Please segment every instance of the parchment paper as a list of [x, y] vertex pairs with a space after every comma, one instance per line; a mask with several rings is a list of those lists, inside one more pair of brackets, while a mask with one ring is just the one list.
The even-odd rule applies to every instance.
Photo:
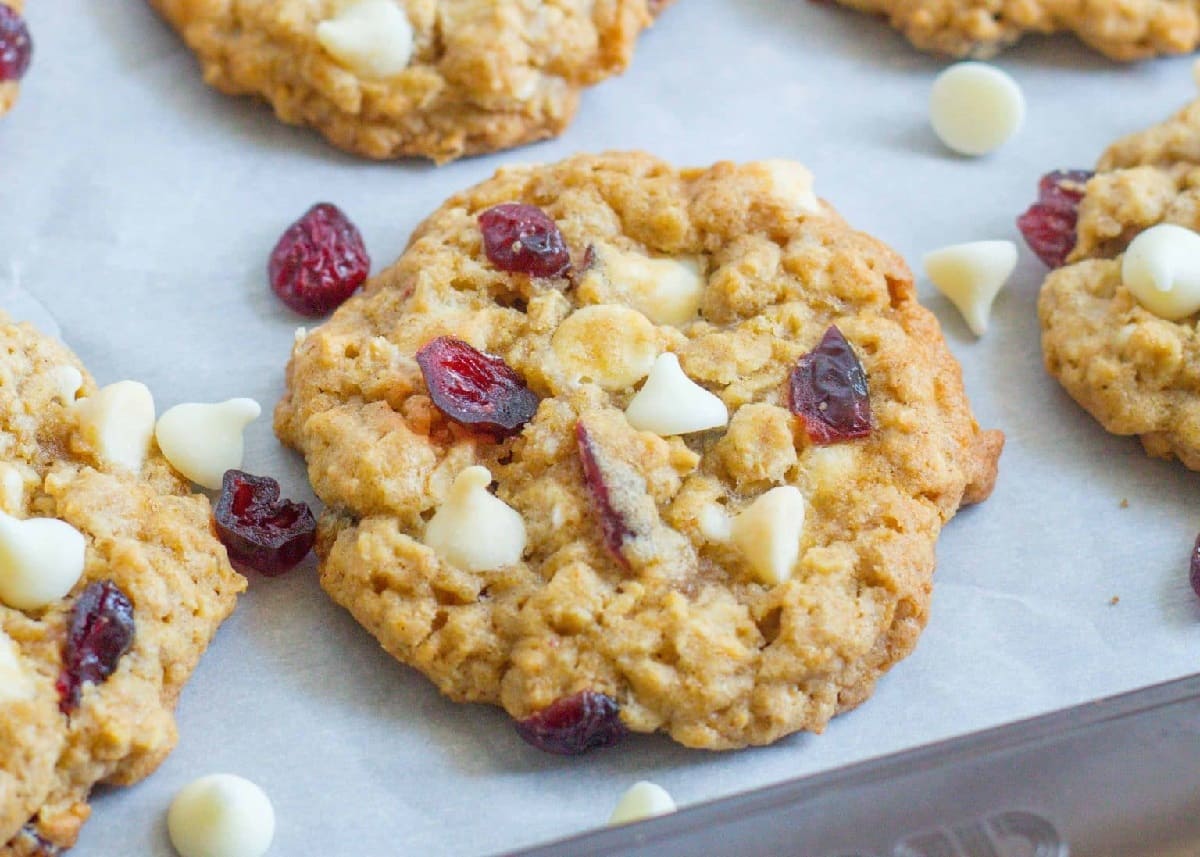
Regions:
[[[334, 200], [358, 221], [378, 269], [397, 257], [414, 225], [452, 192], [484, 178], [504, 162], [556, 159], [578, 150], [645, 147], [681, 164], [776, 156], [802, 159], [816, 172], [818, 189], [855, 225], [890, 242], [917, 268], [922, 253], [951, 242], [1016, 237], [1013, 219], [1032, 199], [1039, 174], [1053, 167], [1090, 166], [1110, 139], [1160, 120], [1194, 95], [1188, 58], [1116, 67], [1064, 38], [1028, 43], [999, 60], [1025, 87], [1030, 113], [1020, 137], [990, 158], [964, 161], [945, 152], [927, 129], [926, 98], [939, 62], [917, 54], [881, 23], [828, 5], [791, 0], [680, 0], [642, 42], [630, 73], [586, 93], [577, 123], [558, 141], [437, 169], [421, 164], [369, 164], [337, 153], [311, 133], [277, 124], [266, 107], [210, 92], [178, 39], [139, 0], [33, 0], [29, 13], [38, 51], [17, 109], [0, 123], [0, 282], [15, 264], [22, 285], [49, 309], [66, 339], [103, 383], [131, 377], [150, 384], [159, 406], [247, 395], [274, 406], [297, 319], [273, 299], [265, 285], [265, 258], [282, 228], [316, 200]], [[282, 580], [256, 579], [180, 700], [180, 746], [155, 776], [133, 789], [100, 792], [78, 848], [83, 855], [170, 854], [163, 818], [175, 790], [206, 772], [234, 771], [263, 785], [278, 809], [277, 855], [475, 855], [505, 851], [603, 824], [621, 791], [640, 777], [658, 781], [684, 806], [1194, 672], [1200, 647], [1200, 612], [1186, 582], [1187, 559], [1198, 527], [1196, 473], [1145, 457], [1136, 441], [1104, 434], [1041, 370], [1035, 302], [1043, 268], [1026, 253], [982, 340], [975, 341], [951, 305], [921, 286], [961, 361], [979, 421], [1009, 434], [999, 484], [991, 502], [961, 514], [943, 534], [931, 622], [915, 654], [882, 680], [873, 699], [817, 736], [797, 736], [766, 749], [720, 755], [686, 750], [656, 736], [578, 760], [552, 758], [520, 743], [500, 710], [450, 704], [421, 675], [400, 666], [319, 590], [311, 563]], [[312, 500], [299, 459], [279, 448], [265, 416], [250, 429], [246, 467], [279, 477], [287, 494]]]

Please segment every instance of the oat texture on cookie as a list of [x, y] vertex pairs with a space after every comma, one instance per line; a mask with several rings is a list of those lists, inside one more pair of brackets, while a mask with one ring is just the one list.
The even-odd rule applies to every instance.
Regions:
[[206, 82], [228, 94], [258, 96], [269, 102], [282, 122], [315, 127], [335, 146], [373, 159], [420, 155], [442, 163], [466, 155], [496, 151], [559, 135], [572, 119], [582, 90], [626, 69], [638, 38], [671, 0], [454, 0], [235, 0], [197, 3], [192, 0], [148, 0], [179, 32], [200, 60]]
[[1078, 220], [1064, 244], [1071, 252], [1047, 278], [1040, 293], [1039, 310], [1046, 367], [1074, 399], [1113, 434], [1138, 436], [1149, 455], [1178, 459], [1192, 470], [1200, 470], [1200, 338], [1195, 291], [1200, 284], [1189, 247], [1200, 246], [1195, 230], [1200, 230], [1200, 103], [1196, 101], [1160, 125], [1117, 141], [1102, 156], [1094, 173], [1074, 196]]
[[[594, 723], [596, 736], [548, 734], [541, 714], [587, 699], [606, 711], [616, 704], [624, 729], [664, 732], [690, 747], [729, 748], [768, 743], [797, 730], [821, 731], [832, 716], [862, 703], [883, 671], [911, 651], [927, 618], [936, 535], [962, 504], [983, 500], [991, 490], [1003, 436], [978, 429], [934, 317], [917, 304], [911, 274], [896, 253], [848, 225], [812, 193], [811, 176], [801, 166], [778, 161], [679, 170], [645, 153], [579, 155], [555, 165], [501, 169], [493, 178], [450, 199], [417, 229], [405, 254], [295, 346], [275, 419], [279, 437], [305, 454], [312, 486], [326, 504], [317, 543], [322, 586], [400, 660], [421, 670], [454, 700], [498, 704], [556, 753], [607, 743], [620, 724]], [[514, 202], [539, 208], [551, 225], [529, 218], [536, 245], [557, 253], [559, 231], [571, 264], [546, 278], [503, 269], [486, 254], [481, 214]], [[448, 549], [444, 520], [465, 471], [496, 500], [459, 529], [464, 539], [517, 515], [524, 531], [502, 541], [519, 547], [503, 559], [467, 564], [475, 546]], [[421, 349], [443, 340], [460, 342], [505, 368], [473, 358], [454, 365], [477, 374], [436, 385], [458, 393], [466, 423], [432, 399]], [[537, 400], [502, 433], [472, 427], [480, 389]], [[790, 409], [793, 370], [806, 358], [827, 397], [805, 396], [834, 427], [808, 425]], [[870, 396], [869, 409], [833, 399], [849, 386]], [[668, 409], [651, 410], [644, 397], [662, 397]], [[489, 388], [482, 367], [505, 381]]]
[[[88, 796], [95, 784], [128, 785], [152, 773], [177, 741], [173, 709], [182, 686], [245, 583], [230, 567], [225, 550], [212, 534], [209, 501], [193, 494], [147, 438], [137, 461], [111, 459], [113, 419], [99, 433], [81, 430], [84, 404], [98, 395], [97, 387], [73, 354], [56, 341], [0, 315], [0, 507], [5, 522], [0, 537], [0, 679], [0, 856], [13, 857], [52, 854], [71, 846], [89, 813]], [[20, 578], [32, 566], [53, 570], [62, 587], [48, 591], [44, 578], [22, 587]], [[57, 528], [48, 541], [37, 534]]]
[[1066, 0], [837, 0], [844, 5], [883, 17], [920, 50], [961, 58], [988, 59], [1029, 34], [1072, 33], [1082, 41], [1113, 60], [1126, 61], [1193, 52], [1200, 43], [1200, 1], [1161, 2], [1157, 0], [1093, 0], [1083, 3]]

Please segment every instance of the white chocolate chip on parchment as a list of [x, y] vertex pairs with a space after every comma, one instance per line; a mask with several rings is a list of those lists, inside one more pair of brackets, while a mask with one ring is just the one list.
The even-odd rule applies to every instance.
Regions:
[[169, 809], [167, 821], [171, 842], [181, 857], [262, 857], [269, 849], [275, 833], [275, 814], [271, 802], [261, 788], [246, 779], [230, 774], [214, 774], [197, 779], [179, 791]]
[[667, 791], [656, 784], [646, 781], [639, 781], [622, 794], [609, 820], [609, 825], [618, 825], [668, 814], [676, 811], [676, 804]]
[[66, 596], [80, 579], [85, 566], [86, 543], [84, 536], [70, 524], [53, 518], [34, 518], [22, 520], [0, 512], [0, 603], [19, 610], [37, 610], [50, 605]]
[[160, 449], [171, 465], [188, 479], [210, 490], [220, 490], [224, 475], [227, 470], [241, 468], [244, 454], [244, 428], [261, 415], [261, 406], [250, 398], [236, 398], [214, 404], [188, 403], [174, 406], [164, 413], [156, 424], [155, 435]]
[[990, 313], [994, 300], [1011, 275], [1018, 261], [1017, 246], [1012, 241], [995, 240], [973, 242], [949, 246], [926, 254], [923, 260], [924, 268], [933, 285], [957, 307], [972, 332], [978, 337], [986, 332]]
[[1176, 321], [1189, 317], [1200, 310], [1200, 234], [1173, 224], [1161, 223], [1140, 233], [1126, 249], [1122, 263], [1122, 279], [1125, 286], [1146, 310], [1164, 319]]
[[140, 472], [146, 458], [155, 423], [155, 408], [152, 395], [146, 385], [133, 381], [121, 381], [102, 388], [94, 395], [78, 401], [77, 408], [80, 434], [103, 462], [119, 465], [136, 473]]
[[362, 77], [380, 78], [392, 77], [405, 69], [411, 61], [414, 47], [414, 35], [412, 26], [404, 9], [393, 0], [354, 0], [347, 4], [333, 17], [318, 24], [316, 30], [317, 41], [333, 57]]
[[438, 508], [426, 528], [422, 542], [448, 563], [471, 572], [492, 571], [517, 564], [523, 555], [527, 538], [524, 520], [518, 512], [487, 490], [493, 478], [487, 468], [476, 465], [465, 469], [456, 477], [445, 502]]
[[999, 68], [982, 62], [961, 62], [951, 66], [938, 75], [932, 89], [929, 109], [932, 126], [939, 139], [950, 149], [960, 154], [974, 156], [986, 154], [998, 148], [1019, 130], [1024, 121], [1025, 105], [1023, 93], [1014, 79]]
[[551, 346], [561, 368], [573, 382], [590, 380], [606, 390], [621, 390], [638, 382], [649, 373], [659, 352], [657, 329], [644, 315], [628, 307], [605, 304], [588, 306], [575, 311], [561, 323], [552, 338]]
[[728, 409], [722, 400], [687, 377], [680, 365], [678, 357], [672, 353], [664, 353], [656, 359], [644, 385], [627, 406], [625, 413], [630, 424], [640, 431], [649, 431], [664, 436], [680, 435], [726, 426], [729, 420]]
[[802, 493], [795, 486], [783, 486], [770, 489], [733, 519], [731, 526], [732, 539], [746, 557], [757, 579], [769, 586], [790, 580], [799, 557], [805, 519], [805, 502]]

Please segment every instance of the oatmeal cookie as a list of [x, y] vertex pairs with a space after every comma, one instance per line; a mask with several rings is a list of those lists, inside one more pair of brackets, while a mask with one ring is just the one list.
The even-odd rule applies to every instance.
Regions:
[[625, 70], [638, 37], [670, 0], [338, 0], [150, 0], [200, 58], [206, 82], [229, 94], [255, 94], [270, 102], [281, 121], [314, 126], [339, 148], [375, 159], [422, 155], [441, 163], [463, 156], [500, 150], [559, 135], [573, 118], [581, 89]]
[[[89, 813], [87, 798], [94, 784], [130, 785], [151, 773], [176, 744], [173, 711], [179, 692], [220, 623], [231, 611], [245, 581], [230, 568], [225, 551], [211, 532], [209, 501], [192, 493], [154, 448], [139, 472], [102, 461], [87, 431], [81, 430], [83, 404], [97, 389], [75, 356], [56, 341], [0, 316], [0, 503], [7, 530], [16, 519], [64, 521], [82, 535], [83, 572], [66, 597], [25, 609], [7, 606], [0, 586], [0, 856], [46, 855], [71, 846]], [[10, 573], [15, 554], [6, 544], [1, 577]]]
[[17, 100], [20, 79], [24, 76], [30, 62], [32, 51], [32, 44], [27, 27], [22, 16], [24, 0], [0, 0], [0, 116], [11, 109]]
[[1029, 33], [1044, 34], [1071, 32], [1094, 49], [1116, 61], [1130, 61], [1162, 55], [1190, 53], [1200, 44], [1200, 4], [1194, 0], [1129, 0], [1093, 0], [1083, 3], [1060, 0], [910, 0], [837, 0], [844, 5], [882, 16], [920, 50], [962, 58], [988, 59]]
[[880, 674], [912, 650], [927, 618], [937, 533], [962, 505], [988, 497], [1003, 436], [977, 427], [935, 318], [917, 303], [911, 273], [893, 250], [852, 228], [813, 195], [807, 170], [781, 161], [680, 170], [644, 153], [615, 153], [505, 170], [449, 200], [416, 230], [404, 255], [295, 346], [275, 424], [280, 438], [306, 455], [311, 483], [327, 505], [318, 532], [321, 585], [400, 660], [421, 670], [454, 700], [495, 703], [521, 721], [563, 699], [592, 718], [616, 709], [628, 730], [665, 733], [688, 746], [721, 749], [768, 743], [801, 728], [820, 732], [831, 717], [864, 701]]
[[1116, 142], [1101, 157], [1094, 176], [1078, 175], [1071, 202], [1077, 207], [1077, 224], [1064, 221], [1063, 252], [1065, 265], [1049, 274], [1040, 293], [1039, 311], [1046, 368], [1078, 403], [1112, 433], [1138, 436], [1149, 455], [1178, 459], [1190, 469], [1200, 470], [1200, 336], [1195, 315], [1172, 321], [1146, 309], [1124, 283], [1122, 268], [1125, 250], [1135, 238], [1157, 224], [1168, 223], [1200, 230], [1200, 104], [1198, 100], [1164, 123]]

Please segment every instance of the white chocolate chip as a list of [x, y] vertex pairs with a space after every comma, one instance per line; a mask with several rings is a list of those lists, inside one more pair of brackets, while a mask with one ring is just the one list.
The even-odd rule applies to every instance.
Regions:
[[486, 467], [471, 466], [459, 473], [452, 486], [447, 500], [438, 508], [426, 528], [423, 542], [448, 563], [471, 572], [491, 571], [515, 565], [520, 561], [526, 545], [526, 528], [521, 514], [486, 490], [493, 478]]
[[1013, 136], [1023, 124], [1025, 109], [1024, 95], [1013, 78], [998, 68], [981, 62], [962, 62], [949, 67], [935, 79], [930, 100], [930, 116], [934, 131], [947, 147], [960, 154], [976, 156], [993, 151]]
[[140, 472], [146, 458], [155, 423], [155, 409], [152, 395], [145, 385], [132, 381], [121, 381], [102, 388], [94, 395], [79, 401], [77, 406], [80, 434], [91, 446], [102, 461]]
[[[690, 257], [676, 259], [664, 258], [652, 258], [636, 252], [626, 252], [610, 246], [597, 246], [596, 251], [604, 276], [612, 286], [617, 296], [642, 313], [653, 323], [661, 325], [685, 325], [697, 317], [705, 285], [698, 258]], [[581, 287], [581, 294], [589, 288], [586, 282]], [[589, 272], [589, 276], [598, 276], [598, 272]]]
[[208, 489], [220, 490], [226, 470], [241, 468], [244, 452], [244, 428], [261, 414], [261, 406], [251, 398], [235, 398], [216, 404], [187, 403], [172, 407], [156, 422], [155, 435], [161, 451], [171, 465], [188, 479]]
[[805, 452], [804, 463], [816, 488], [821, 491], [832, 492], [838, 490], [850, 476], [857, 463], [859, 446], [851, 444], [834, 444], [826, 446], [812, 446]]
[[821, 204], [814, 191], [814, 179], [811, 171], [798, 162], [784, 159], [768, 159], [746, 164], [745, 169], [764, 174], [773, 195], [787, 207], [799, 212], [811, 214], [819, 214], [824, 213]]
[[578, 309], [562, 322], [552, 338], [551, 345], [561, 367], [573, 382], [590, 380], [607, 390], [620, 390], [634, 385], [649, 373], [659, 352], [657, 332], [653, 324], [641, 313], [627, 307], [615, 305], [593, 305]]
[[669, 814], [676, 811], [676, 804], [667, 791], [656, 784], [646, 781], [639, 781], [622, 794], [609, 820], [609, 825], [620, 825], [648, 818]]
[[923, 260], [925, 271], [936, 288], [956, 306], [975, 335], [980, 337], [986, 332], [991, 308], [998, 293], [1007, 282], [1017, 264], [1018, 254], [1016, 245], [1012, 241], [995, 240], [972, 242], [950, 246], [928, 253]]
[[728, 409], [720, 398], [689, 379], [682, 369], [677, 356], [671, 353], [664, 353], [657, 358], [644, 385], [627, 406], [625, 414], [630, 424], [640, 431], [649, 431], [664, 436], [680, 435], [727, 426], [729, 419]]
[[275, 833], [275, 816], [272, 804], [261, 788], [246, 779], [230, 774], [214, 774], [197, 779], [179, 791], [169, 809], [167, 823], [171, 842], [181, 857], [262, 857], [269, 849]]
[[1122, 282], [1146, 310], [1162, 318], [1174, 321], [1184, 319], [1200, 310], [1200, 235], [1177, 225], [1162, 223], [1145, 230], [1132, 241], [1125, 252], [1122, 264]]
[[82, 576], [85, 564], [86, 542], [84, 536], [70, 524], [53, 518], [34, 518], [22, 520], [0, 512], [0, 603], [19, 610], [37, 610], [56, 602], [67, 595]]
[[0, 706], [5, 703], [32, 699], [35, 693], [35, 687], [28, 673], [22, 665], [16, 644], [0, 629]]
[[697, 525], [702, 535], [711, 541], [718, 542], [726, 542], [732, 537], [732, 521], [719, 504], [711, 503], [702, 507], [698, 515]]
[[301, 345], [307, 339], [308, 333], [307, 327], [299, 326], [294, 330], [294, 345], [297, 346]]
[[362, 77], [385, 78], [392, 77], [405, 69], [411, 61], [414, 47], [414, 35], [412, 26], [404, 9], [393, 0], [355, 0], [342, 8], [334, 17], [317, 25], [316, 36], [319, 43], [333, 57]]
[[83, 377], [81, 372], [75, 367], [68, 365], [61, 365], [50, 370], [50, 378], [55, 390], [55, 396], [65, 405], [69, 406], [75, 404], [77, 394], [83, 385]]
[[779, 584], [789, 579], [799, 558], [805, 519], [805, 503], [802, 493], [795, 486], [782, 486], [769, 490], [733, 519], [731, 529], [732, 540], [743, 552], [758, 580], [769, 585]]

